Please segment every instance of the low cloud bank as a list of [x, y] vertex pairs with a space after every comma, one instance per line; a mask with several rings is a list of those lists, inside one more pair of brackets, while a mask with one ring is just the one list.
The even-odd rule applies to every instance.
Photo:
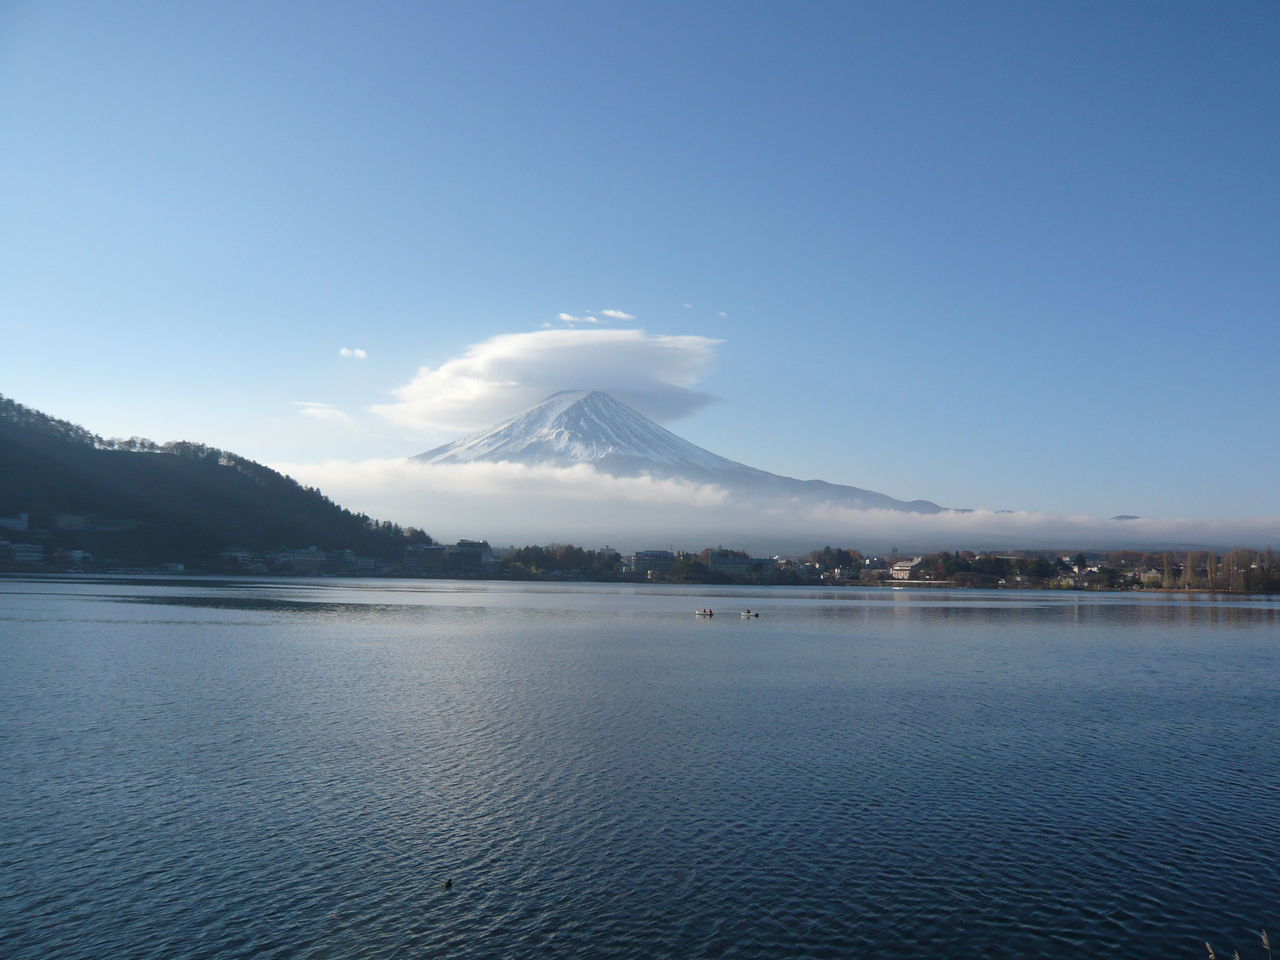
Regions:
[[302, 483], [319, 488], [338, 503], [373, 516], [423, 528], [439, 540], [481, 537], [500, 545], [559, 541], [595, 546], [607, 543], [622, 550], [653, 547], [699, 548], [719, 544], [761, 552], [790, 552], [830, 544], [880, 550], [892, 545], [904, 550], [1101, 547], [1216, 546], [1264, 547], [1280, 543], [1280, 516], [1226, 519], [1144, 518], [1122, 521], [1079, 515], [984, 511], [919, 514], [775, 501], [763, 504], [738, 501], [716, 486], [646, 477], [614, 478], [584, 464], [563, 468], [502, 463], [430, 465], [402, 459], [273, 465]]
[[393, 391], [397, 402], [372, 407], [373, 412], [399, 425], [423, 431], [464, 432], [486, 427], [528, 409], [561, 389], [603, 389], [655, 420], [668, 421], [694, 412], [713, 398], [692, 388], [710, 366], [717, 340], [699, 336], [652, 335], [637, 329], [554, 329], [524, 333], [499, 335], [475, 345], [436, 368], [422, 366], [411, 381]]

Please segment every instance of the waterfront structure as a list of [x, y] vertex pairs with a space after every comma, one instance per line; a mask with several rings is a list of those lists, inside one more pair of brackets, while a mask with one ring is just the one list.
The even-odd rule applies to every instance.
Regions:
[[897, 580], [910, 580], [914, 579], [915, 568], [921, 563], [922, 557], [916, 557], [912, 559], [900, 561], [892, 565], [890, 572], [891, 578]]

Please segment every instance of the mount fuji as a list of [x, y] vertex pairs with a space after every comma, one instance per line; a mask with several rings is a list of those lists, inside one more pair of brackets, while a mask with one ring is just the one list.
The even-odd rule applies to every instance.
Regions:
[[774, 505], [788, 501], [809, 505], [820, 503], [855, 509], [882, 509], [916, 513], [938, 513], [946, 509], [926, 500], [902, 501], [874, 491], [816, 480], [801, 480], [766, 472], [715, 454], [681, 438], [606, 393], [580, 390], [559, 392], [525, 412], [495, 426], [417, 455], [411, 459], [428, 464], [458, 464], [476, 462], [511, 462], [526, 465], [572, 466], [585, 463], [606, 474], [623, 477], [649, 476], [718, 486], [735, 499], [766, 501]]

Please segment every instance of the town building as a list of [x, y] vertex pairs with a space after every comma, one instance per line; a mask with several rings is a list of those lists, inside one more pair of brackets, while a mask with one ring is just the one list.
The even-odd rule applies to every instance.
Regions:
[[708, 563], [708, 571], [733, 576], [747, 576], [753, 574], [762, 574], [776, 568], [777, 564], [773, 558], [744, 557], [732, 555], [724, 551], [711, 550], [709, 554]]
[[915, 578], [916, 569], [922, 562], [922, 557], [916, 557], [910, 560], [905, 560], [894, 563], [890, 569], [891, 578], [897, 580], [911, 580]]
[[659, 577], [670, 573], [675, 569], [676, 557], [672, 552], [667, 550], [642, 550], [636, 552], [631, 561], [631, 568], [635, 573], [651, 578]]
[[44, 564], [45, 554], [45, 549], [42, 545], [26, 543], [16, 543], [0, 541], [0, 556], [7, 555], [10, 563], [19, 566], [35, 566]]
[[477, 576], [483, 574], [496, 563], [490, 544], [486, 541], [460, 540], [453, 546], [446, 549], [445, 563], [446, 571], [449, 576]]

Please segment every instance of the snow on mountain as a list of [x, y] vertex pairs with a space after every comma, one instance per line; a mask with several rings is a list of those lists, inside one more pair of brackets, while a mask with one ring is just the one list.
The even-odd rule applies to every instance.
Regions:
[[715, 484], [743, 498], [792, 499], [856, 507], [935, 513], [944, 509], [928, 501], [902, 501], [869, 490], [818, 481], [803, 481], [762, 471], [717, 455], [681, 438], [606, 393], [580, 390], [559, 392], [529, 410], [490, 429], [480, 431], [412, 458], [430, 464], [493, 462], [563, 466], [585, 463], [616, 477], [646, 475]]
[[562, 391], [527, 411], [492, 428], [478, 432], [413, 458], [430, 463], [495, 462], [566, 465], [584, 463], [613, 468], [605, 472], [616, 473], [621, 461], [643, 465], [661, 465], [664, 473], [746, 470], [751, 469], [718, 456], [684, 440], [604, 392]]

